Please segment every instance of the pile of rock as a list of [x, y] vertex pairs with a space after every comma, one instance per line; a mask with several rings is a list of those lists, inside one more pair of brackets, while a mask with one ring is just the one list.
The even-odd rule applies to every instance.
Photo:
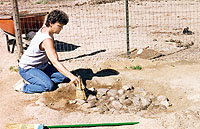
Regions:
[[134, 86], [129, 85], [125, 85], [120, 90], [105, 88], [101, 88], [97, 89], [93, 88], [88, 89], [87, 94], [89, 91], [88, 97], [86, 101], [78, 99], [70, 101], [70, 104], [77, 104], [81, 110], [88, 112], [98, 112], [102, 114], [107, 113], [117, 114], [126, 113], [136, 113], [142, 110], [146, 110], [149, 108], [155, 108], [153, 107], [159, 108], [166, 109], [172, 105], [169, 103], [169, 99], [164, 96], [160, 96], [156, 97], [151, 93], [146, 91], [142, 88], [137, 87], [137, 88], [132, 87]]

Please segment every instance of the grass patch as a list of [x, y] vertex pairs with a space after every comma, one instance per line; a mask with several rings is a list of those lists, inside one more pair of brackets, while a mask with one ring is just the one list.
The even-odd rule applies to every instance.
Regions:
[[48, 0], [43, 0], [35, 2], [35, 4], [48, 4]]
[[129, 68], [133, 70], [141, 70], [143, 68], [141, 66], [137, 65], [135, 66], [130, 66]]
[[19, 70], [17, 66], [11, 66], [10, 65], [9, 70], [13, 72], [18, 72]]

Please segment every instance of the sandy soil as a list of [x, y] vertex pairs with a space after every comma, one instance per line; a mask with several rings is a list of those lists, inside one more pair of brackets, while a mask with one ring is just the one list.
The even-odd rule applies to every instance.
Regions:
[[[92, 77], [92, 79], [87, 81], [87, 86], [90, 87], [92, 86], [97, 88], [101, 87], [112, 86], [112, 88], [120, 88], [120, 86], [127, 84], [131, 84], [135, 87], [143, 87], [146, 91], [151, 92], [156, 96], [161, 95], [168, 97], [172, 106], [163, 111], [151, 112], [142, 111], [135, 114], [111, 114], [85, 113], [78, 110], [74, 107], [67, 105], [59, 100], [67, 100], [75, 98], [75, 91], [70, 84], [64, 84], [69, 88], [62, 87], [53, 92], [38, 94], [27, 94], [15, 92], [13, 86], [20, 78], [17, 72], [9, 70], [9, 66], [16, 66], [15, 55], [7, 53], [4, 47], [0, 47], [3, 57], [4, 57], [1, 62], [1, 72], [0, 76], [1, 80], [0, 84], [1, 90], [1, 102], [0, 118], [1, 116], [0, 126], [3, 127], [8, 123], [43, 123], [47, 125], [68, 124], [98, 123], [121, 122], [139, 121], [140, 125], [117, 127], [107, 127], [110, 128], [119, 128], [130, 129], [134, 128], [138, 129], [145, 128], [156, 128], [160, 129], [165, 128], [169, 128], [178, 129], [183, 128], [198, 129], [200, 126], [199, 122], [200, 118], [200, 111], [199, 107], [200, 103], [200, 92], [199, 85], [200, 81], [198, 78], [200, 74], [198, 71], [200, 67], [200, 63], [194, 62], [182, 61], [173, 63], [161, 61], [155, 62], [138, 58], [134, 60], [127, 59], [122, 62], [119, 60], [114, 61], [110, 60], [100, 64], [102, 70], [110, 68], [119, 72], [120, 75], [100, 77]], [[125, 68], [134, 65], [141, 65], [143, 69], [138, 71]], [[90, 70], [98, 72], [96, 68], [89, 67]], [[114, 85], [117, 79], [121, 79], [120, 83]], [[54, 106], [49, 105], [54, 101]], [[104, 128], [102, 127], [94, 127], [97, 128]]]
[[[157, 25], [152, 20], [151, 25], [145, 24], [149, 27], [142, 26], [146, 20], [137, 23], [131, 22], [131, 35], [134, 34], [130, 40], [137, 44], [131, 44], [131, 48], [143, 48], [150, 45], [150, 48], [146, 50], [140, 55], [136, 57], [136, 50], [131, 53], [131, 59], [124, 58], [125, 46], [120, 41], [125, 34], [120, 32], [124, 29], [123, 20], [116, 19], [116, 14], [111, 15], [107, 10], [111, 9], [112, 4], [105, 4], [96, 6], [80, 6], [72, 7], [74, 11], [70, 13], [71, 19], [70, 27], [77, 28], [80, 34], [78, 36], [76, 31], [68, 33], [69, 27], [64, 28], [60, 36], [56, 36], [56, 40], [73, 43], [73, 47], [78, 48], [67, 51], [59, 51], [60, 60], [71, 69], [84, 75], [88, 87], [109, 87], [119, 89], [124, 85], [130, 84], [136, 87], [141, 87], [157, 96], [162, 95], [168, 97], [172, 106], [165, 110], [151, 111], [143, 110], [135, 114], [109, 114], [87, 113], [77, 110], [76, 106], [67, 105], [66, 100], [75, 99], [75, 88], [70, 84], [64, 84], [56, 91], [39, 94], [29, 94], [19, 93], [14, 91], [14, 86], [17, 81], [22, 78], [10, 67], [17, 66], [17, 53], [12, 54], [8, 53], [6, 48], [3, 34], [1, 34], [0, 47], [1, 58], [0, 67], [0, 127], [4, 128], [7, 123], [43, 123], [46, 125], [71, 124], [96, 123], [122, 122], [139, 121], [141, 124], [116, 127], [107, 127], [106, 128], [127, 129], [165, 129], [200, 129], [200, 89], [199, 68], [200, 70], [199, 55], [200, 51], [198, 45], [199, 40], [197, 35], [199, 31], [196, 27], [198, 23], [198, 15], [193, 15], [194, 24], [191, 24], [191, 29], [196, 33], [190, 36], [181, 34], [184, 27], [191, 22], [185, 22], [191, 18], [183, 13], [177, 13], [178, 18], [182, 18], [183, 24], [179, 25], [176, 20], [168, 21], [167, 25], [174, 23], [170, 28], [163, 26], [159, 26], [167, 23], [160, 23]], [[91, 32], [85, 32], [90, 26], [86, 23], [94, 18], [98, 21], [101, 16], [95, 17], [91, 14], [90, 17], [83, 17], [83, 23], [71, 24], [76, 23], [75, 19], [80, 18], [80, 14], [90, 14], [87, 10], [88, 8], [98, 12], [101, 15], [103, 11], [107, 12], [105, 15], [111, 16], [111, 20], [101, 22], [106, 25], [99, 30], [93, 30], [93, 34], [98, 34], [94, 37]], [[158, 17], [165, 21], [165, 18], [174, 17], [175, 13], [168, 11], [166, 13], [154, 12], [154, 5], [159, 6], [160, 10], [168, 8], [161, 1], [160, 5], [153, 2], [147, 2], [137, 3], [134, 9], [140, 9], [145, 6], [144, 10], [148, 11], [152, 11], [152, 19]], [[183, 45], [194, 42], [194, 45], [187, 47], [176, 47], [177, 40], [181, 40]], [[121, 8], [113, 8], [113, 11], [122, 13], [124, 5], [122, 2], [117, 3]], [[176, 4], [181, 9], [185, 7], [185, 4], [180, 4], [175, 0], [174, 6], [168, 3], [173, 8]], [[134, 70], [128, 68], [131, 66], [135, 66], [140, 65], [143, 70]], [[117, 75], [103, 73], [108, 70], [111, 70], [120, 73]], [[112, 41], [102, 45], [106, 40], [111, 41], [106, 38], [108, 37], [115, 39], [120, 42]], [[146, 13], [135, 13], [136, 17], [137, 16], [146, 17]], [[186, 6], [193, 9], [197, 8], [198, 4], [190, 4], [193, 6]], [[109, 28], [109, 37], [108, 35], [103, 28]], [[64, 11], [69, 11], [69, 8], [61, 7]], [[116, 20], [114, 25], [109, 21]], [[78, 11], [81, 7], [82, 13], [77, 13]], [[98, 35], [100, 31], [106, 35]], [[92, 127], [95, 129], [106, 127]], [[141, 32], [142, 36], [140, 36], [137, 32]], [[135, 6], [132, 2], [130, 6]], [[135, 18], [140, 21], [140, 17]], [[94, 19], [93, 23], [97, 23]], [[76, 38], [72, 39], [76, 34]], [[87, 22], [86, 18], [90, 19]], [[86, 37], [87, 33], [89, 38]]]

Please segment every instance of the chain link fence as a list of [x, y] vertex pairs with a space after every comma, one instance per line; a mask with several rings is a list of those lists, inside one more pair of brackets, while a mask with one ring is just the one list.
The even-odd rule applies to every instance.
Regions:
[[[199, 9], [200, 0], [131, 0], [127, 1], [123, 0], [18, 0], [18, 3], [20, 15], [35, 14], [43, 14], [51, 11], [55, 9], [59, 9], [64, 11], [69, 15], [70, 21], [63, 29], [59, 35], [55, 35], [56, 44], [56, 48], [59, 54], [60, 60], [64, 61], [72, 59], [84, 59], [91, 58], [96, 59], [119, 58], [127, 57], [134, 58], [138, 56], [142, 58], [149, 59], [179, 60], [183, 60], [187, 59], [192, 60], [199, 60], [200, 54], [199, 45], [200, 7]], [[22, 23], [23, 41], [26, 45], [31, 41], [27, 41], [27, 34], [32, 31], [33, 32], [38, 30], [42, 23], [41, 19], [28, 19], [25, 25], [25, 20], [21, 20]], [[1, 18], [8, 16], [12, 16], [12, 6], [10, 0], [0, 0], [0, 12]], [[143, 49], [142, 54], [137, 54], [139, 49]]]

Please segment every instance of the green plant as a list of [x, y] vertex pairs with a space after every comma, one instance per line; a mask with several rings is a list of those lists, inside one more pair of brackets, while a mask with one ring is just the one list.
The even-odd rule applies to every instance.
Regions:
[[172, 64], [170, 66], [174, 67], [176, 66]]
[[35, 2], [35, 4], [48, 4], [48, 0], [43, 0]]
[[14, 72], [18, 72], [19, 70], [17, 66], [11, 66], [10, 65], [9, 70], [13, 72], [14, 70]]
[[141, 66], [137, 65], [135, 66], [131, 66], [128, 68], [135, 70], [141, 70], [143, 68]]

